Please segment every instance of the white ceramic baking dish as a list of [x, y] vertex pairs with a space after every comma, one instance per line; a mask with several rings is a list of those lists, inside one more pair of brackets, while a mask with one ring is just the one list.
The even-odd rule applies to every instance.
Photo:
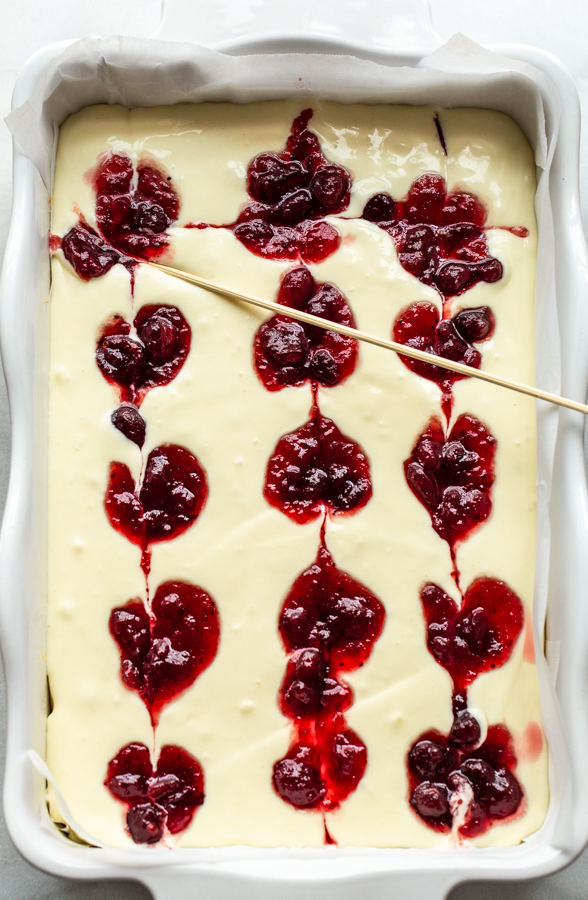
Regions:
[[[48, 698], [44, 662], [45, 630], [45, 486], [49, 275], [47, 245], [49, 210], [47, 191], [34, 165], [16, 145], [14, 161], [14, 209], [2, 276], [0, 318], [2, 355], [8, 387], [13, 429], [10, 484], [0, 543], [0, 627], [8, 693], [9, 718], [4, 803], [9, 832], [20, 852], [32, 863], [52, 873], [86, 880], [128, 878], [143, 882], [157, 898], [222, 898], [226, 900], [295, 900], [302, 889], [309, 898], [346, 900], [368, 891], [375, 900], [393, 895], [408, 900], [441, 900], [455, 884], [469, 880], [530, 878], [553, 872], [573, 859], [588, 839], [588, 780], [585, 776], [588, 741], [586, 694], [588, 681], [588, 501], [584, 469], [582, 416], [560, 409], [550, 517], [552, 536], [547, 638], [561, 649], [556, 689], [567, 750], [567, 799], [559, 792], [542, 829], [519, 847], [455, 850], [257, 850], [250, 848], [167, 851], [119, 851], [78, 845], [62, 837], [44, 813], [44, 779], [34, 771], [27, 753], [32, 747], [43, 756]], [[588, 383], [588, 263], [578, 201], [579, 108], [575, 88], [564, 68], [546, 53], [511, 44], [490, 49], [534, 66], [549, 75], [558, 92], [563, 118], [550, 176], [556, 247], [556, 287], [562, 354], [561, 393], [584, 401]], [[226, 43], [222, 49], [233, 54], [296, 51], [323, 53], [349, 53], [395, 66], [416, 64], [423, 52], [396, 53], [369, 45], [321, 38], [266, 35]], [[52, 60], [68, 43], [47, 46], [30, 60], [18, 79], [13, 106], [23, 103]], [[153, 44], [153, 63], [157, 61], [157, 44]], [[548, 117], [551, 101], [545, 98]]]

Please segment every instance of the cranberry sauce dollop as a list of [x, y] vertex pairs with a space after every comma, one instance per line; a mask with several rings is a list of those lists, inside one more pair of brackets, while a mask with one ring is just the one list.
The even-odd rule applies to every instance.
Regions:
[[121, 749], [109, 763], [105, 783], [111, 794], [127, 808], [127, 830], [135, 843], [156, 844], [167, 834], [176, 834], [186, 829], [191, 822], [196, 810], [205, 801], [204, 776], [200, 763], [184, 749], [171, 744], [161, 747], [157, 768], [153, 769], [149, 750], [144, 744], [132, 743]]
[[471, 415], [460, 415], [447, 436], [439, 419], [433, 418], [418, 439], [409, 458], [404, 463], [406, 481], [414, 494], [429, 512], [434, 530], [443, 539], [447, 541], [453, 554], [457, 542], [462, 541], [477, 527], [489, 517], [492, 508], [491, 491], [494, 480], [494, 460], [496, 441], [484, 425]]
[[196, 457], [185, 448], [172, 444], [157, 446], [149, 453], [141, 486], [137, 487], [128, 467], [119, 461], [111, 463], [105, 501], [105, 510], [111, 525], [133, 543], [137, 544], [142, 550], [142, 566], [145, 572], [149, 572], [150, 554], [149, 548], [152, 543], [172, 539], [180, 535], [190, 527], [199, 515], [207, 499], [208, 489], [206, 476]]
[[323, 811], [333, 810], [354, 790], [363, 775], [367, 762], [367, 750], [358, 735], [347, 727], [343, 713], [352, 703], [352, 690], [340, 678], [342, 673], [356, 669], [368, 659], [384, 625], [385, 613], [382, 603], [365, 587], [337, 568], [323, 542], [314, 564], [297, 578], [283, 605], [279, 621], [279, 629], [284, 647], [289, 656], [286, 674], [280, 690], [280, 704], [283, 714], [293, 720], [293, 740], [286, 756], [274, 765], [273, 786], [283, 799], [298, 808], [319, 808]]
[[400, 262], [404, 269], [424, 283], [436, 288], [444, 299], [460, 294], [481, 282], [494, 283], [502, 278], [503, 268], [498, 259], [489, 256], [485, 232], [486, 212], [481, 202], [471, 194], [464, 191], [448, 192], [445, 180], [441, 175], [426, 172], [414, 181], [405, 200], [395, 202], [391, 196], [383, 193], [375, 195], [367, 202], [361, 217], [376, 224], [391, 235], [396, 245]]
[[[349, 206], [351, 175], [344, 167], [329, 162], [322, 152], [318, 137], [307, 128], [314, 111], [305, 108], [293, 122], [285, 150], [280, 153], [264, 152], [257, 155], [249, 164], [247, 176], [247, 189], [252, 201], [246, 205], [235, 222], [227, 226], [251, 253], [270, 259], [288, 259], [317, 264], [336, 251], [340, 243], [340, 234], [334, 226], [323, 220], [326, 216], [339, 214]], [[207, 227], [201, 223], [195, 227]]]
[[[393, 327], [393, 338], [396, 342], [460, 363], [479, 369], [482, 355], [472, 345], [487, 340], [492, 336], [494, 328], [494, 317], [488, 306], [460, 310], [454, 317], [441, 319], [437, 307], [427, 301], [419, 301], [409, 306], [398, 315]], [[448, 421], [450, 417], [452, 406], [452, 384], [466, 377], [434, 365], [400, 356], [401, 361], [413, 372], [438, 384], [442, 393], [442, 409]]]
[[521, 632], [524, 618], [523, 607], [520, 599], [504, 582], [489, 578], [483, 577], [475, 580], [467, 589], [460, 608], [437, 584], [427, 583], [420, 592], [427, 628], [427, 646], [432, 656], [450, 675], [454, 684], [454, 693], [464, 696], [468, 686], [480, 674], [500, 667], [506, 663]]
[[131, 159], [125, 154], [112, 152], [106, 155], [99, 164], [95, 173], [96, 219], [99, 230], [108, 243], [123, 254], [136, 258], [147, 260], [160, 256], [169, 245], [166, 230], [179, 217], [179, 198], [171, 183], [171, 177], [152, 164], [138, 164], [136, 172], [136, 186], [134, 182], [134, 171]]
[[[268, 391], [275, 391], [310, 380], [317, 384], [330, 387], [341, 384], [354, 370], [357, 359], [357, 341], [316, 326], [306, 325], [280, 315], [275, 315], [259, 328], [254, 341], [254, 361], [257, 374]], [[297, 267], [284, 275], [277, 300], [284, 306], [300, 310], [349, 327], [355, 327], [355, 322], [346, 300], [338, 289], [330, 284], [317, 284], [306, 267]]]
[[445, 833], [451, 830], [455, 814], [463, 818], [463, 822], [457, 830], [459, 836], [466, 839], [480, 835], [497, 822], [516, 815], [521, 809], [523, 801], [523, 791], [514, 773], [516, 762], [511, 734], [504, 725], [495, 725], [488, 728], [486, 740], [476, 749], [464, 747], [452, 738], [433, 731], [423, 734], [414, 744], [408, 754], [409, 801], [416, 814], [431, 828]]
[[169, 239], [166, 230], [179, 216], [179, 198], [171, 183], [171, 177], [153, 165], [141, 164], [137, 167], [135, 187], [133, 164], [125, 153], [109, 153], [104, 156], [96, 168], [94, 179], [96, 198], [96, 231], [82, 219], [63, 237], [61, 244], [65, 257], [72, 266], [78, 276], [84, 280], [100, 277], [117, 263], [125, 265], [132, 275], [138, 260], [150, 260], [162, 255], [168, 247]]
[[280, 438], [269, 460], [266, 472], [264, 495], [267, 501], [299, 524], [303, 524], [317, 518], [326, 511], [333, 515], [356, 512], [369, 501], [372, 491], [368, 459], [358, 444], [342, 434], [333, 421], [323, 416], [315, 404], [309, 421], [295, 431]]
[[110, 632], [121, 653], [121, 676], [125, 685], [139, 694], [147, 707], [155, 728], [162, 708], [191, 686], [201, 673], [211, 664], [217, 652], [220, 632], [218, 610], [212, 598], [201, 588], [182, 582], [168, 582], [159, 586], [153, 599], [149, 614], [140, 600], [134, 600], [112, 611], [109, 624]]
[[183, 315], [176, 307], [162, 304], [149, 304], [140, 308], [133, 322], [135, 334], [131, 334], [131, 325], [120, 315], [112, 316], [103, 327], [97, 343], [95, 354], [97, 365], [105, 378], [117, 387], [121, 400], [139, 406], [148, 391], [154, 387], [167, 384], [174, 379], [182, 367], [190, 350], [191, 340], [191, 330]]

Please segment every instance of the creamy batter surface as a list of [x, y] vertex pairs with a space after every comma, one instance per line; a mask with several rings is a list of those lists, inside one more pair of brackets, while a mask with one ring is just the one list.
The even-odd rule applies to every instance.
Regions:
[[[169, 846], [322, 846], [326, 835], [323, 814], [290, 806], [272, 788], [272, 766], [289, 751], [292, 723], [280, 710], [278, 695], [288, 663], [278, 630], [279, 611], [295, 579], [317, 558], [322, 518], [301, 525], [267, 502], [263, 494], [266, 466], [279, 438], [308, 422], [312, 401], [310, 384], [268, 392], [253, 368], [253, 341], [266, 314], [170, 278], [145, 264], [136, 267], [133, 297], [128, 269], [117, 263], [99, 278], [83, 281], [58, 248], [52, 257], [49, 488], [49, 626], [47, 664], [52, 704], [47, 730], [47, 762], [73, 814], [88, 832], [110, 846], [133, 846], [125, 827], [125, 809], [104, 784], [109, 763], [125, 745], [136, 741], [155, 751], [172, 743], [193, 754], [204, 770], [206, 796], [187, 829], [167, 838]], [[325, 541], [337, 565], [377, 597], [385, 609], [385, 626], [364, 666], [344, 675], [355, 696], [344, 717], [367, 747], [368, 765], [355, 790], [326, 819], [327, 831], [340, 847], [440, 847], [456, 838], [426, 825], [410, 806], [407, 754], [420, 735], [433, 729], [447, 735], [452, 725], [452, 679], [429, 651], [420, 592], [431, 581], [459, 603], [448, 545], [433, 529], [429, 513], [407, 485], [403, 465], [432, 416], [440, 416], [440, 387], [409, 370], [395, 354], [361, 344], [355, 370], [342, 385], [319, 389], [320, 411], [361, 447], [369, 460], [373, 495], [354, 515], [326, 517]], [[494, 283], [480, 282], [451, 301], [453, 310], [490, 306], [496, 321], [492, 338], [478, 345], [484, 369], [525, 383], [534, 380], [533, 333], [537, 229], [534, 211], [535, 178], [532, 151], [515, 122], [489, 110], [341, 105], [313, 100], [310, 127], [330, 163], [344, 166], [352, 175], [350, 205], [340, 216], [326, 217], [342, 235], [338, 249], [322, 262], [307, 265], [317, 283], [334, 283], [345, 296], [360, 329], [388, 337], [398, 313], [419, 300], [441, 309], [440, 295], [401, 266], [393, 238], [377, 224], [360, 217], [368, 199], [381, 191], [401, 200], [422, 173], [440, 173], [451, 189], [470, 191], [486, 206], [488, 252], [502, 263], [504, 276]], [[283, 151], [293, 121], [303, 108], [298, 100], [247, 105], [209, 104], [133, 110], [104, 106], [85, 108], [61, 127], [55, 174], [52, 233], [62, 237], [81, 219], [96, 227], [94, 169], [101, 154], [112, 151], [165, 168], [180, 198], [179, 218], [168, 230], [169, 246], [161, 261], [275, 301], [282, 275], [298, 263], [252, 254], [229, 228], [185, 228], [188, 223], [232, 224], [248, 202], [246, 169], [257, 153]], [[512, 734], [524, 800], [518, 815], [474, 838], [474, 845], [514, 845], [541, 827], [548, 806], [547, 751], [542, 734], [531, 625], [535, 559], [536, 473], [535, 409], [533, 400], [472, 379], [456, 382], [451, 423], [464, 413], [477, 417], [497, 440], [491, 516], [455, 549], [462, 591], [481, 576], [503, 580], [523, 603], [526, 621], [507, 662], [472, 681], [467, 700], [482, 729], [502, 723]], [[194, 526], [172, 540], [153, 544], [148, 582], [151, 598], [162, 582], [182, 580], [199, 586], [215, 600], [220, 620], [220, 644], [212, 662], [186, 691], [163, 708], [155, 732], [145, 703], [121, 679], [120, 653], [108, 629], [112, 610], [147, 594], [140, 549], [111, 526], [103, 506], [111, 461], [125, 463], [138, 483], [150, 450], [168, 442], [190, 449], [206, 473], [210, 494]], [[139, 409], [148, 426], [143, 451], [110, 423], [117, 395], [96, 364], [95, 349], [102, 325], [115, 314], [131, 322], [142, 305], [161, 303], [178, 307], [192, 331], [191, 348], [175, 379], [148, 392]], [[445, 153], [434, 118], [437, 111], [446, 147]], [[53, 798], [50, 813], [61, 820]]]

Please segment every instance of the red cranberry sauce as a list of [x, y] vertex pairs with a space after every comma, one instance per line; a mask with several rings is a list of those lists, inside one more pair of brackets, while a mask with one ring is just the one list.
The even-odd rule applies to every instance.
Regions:
[[[355, 340], [315, 326], [306, 325], [276, 314], [259, 328], [254, 343], [254, 361], [257, 374], [268, 391], [276, 391], [292, 385], [300, 385], [309, 380], [324, 386], [335, 386], [341, 384], [354, 370], [357, 360], [357, 344]], [[287, 307], [295, 308], [350, 327], [355, 327], [355, 321], [347, 303], [339, 290], [331, 284], [317, 285], [308, 269], [304, 267], [297, 267], [284, 275], [278, 296], [278, 302]]]
[[[494, 318], [490, 308], [486, 306], [461, 310], [451, 318], [440, 319], [439, 311], [432, 303], [419, 301], [406, 308], [396, 319], [393, 329], [393, 338], [396, 342], [479, 369], [482, 355], [472, 345], [487, 340], [491, 337], [494, 329]], [[452, 384], [466, 377], [434, 365], [400, 356], [401, 361], [413, 372], [438, 384], [442, 392], [442, 407], [448, 421], [451, 415], [452, 401]]]
[[266, 472], [264, 495], [269, 503], [300, 524], [304, 524], [327, 512], [333, 515], [352, 513], [363, 507], [370, 499], [372, 492], [368, 459], [358, 444], [342, 434], [333, 421], [323, 416], [315, 405], [309, 421], [295, 431], [280, 438], [269, 460]]
[[393, 237], [398, 251], [399, 260], [404, 269], [424, 283], [436, 288], [445, 299], [462, 293], [481, 281], [493, 284], [502, 277], [503, 267], [499, 260], [488, 255], [485, 229], [486, 212], [479, 200], [465, 191], [448, 192], [445, 180], [441, 175], [428, 173], [416, 179], [404, 200], [396, 202], [387, 194], [376, 194], [367, 203], [361, 217], [375, 223]]
[[427, 646], [432, 656], [450, 675], [453, 681], [455, 694], [464, 696], [468, 686], [482, 673], [498, 668], [506, 663], [521, 632], [524, 618], [523, 608], [520, 598], [503, 582], [486, 577], [475, 580], [467, 589], [460, 609], [455, 603], [439, 586], [431, 583], [424, 586], [421, 592], [421, 596], [427, 629]]
[[462, 541], [477, 527], [489, 517], [492, 507], [490, 492], [494, 481], [494, 458], [496, 441], [483, 424], [471, 415], [461, 415], [456, 421], [449, 435], [446, 435], [440, 421], [434, 417], [418, 439], [409, 458], [404, 463], [406, 481], [414, 494], [429, 512], [434, 530], [443, 539], [447, 541], [453, 554], [457, 542]]
[[514, 773], [516, 762], [511, 736], [506, 726], [496, 725], [489, 728], [485, 742], [476, 749], [464, 747], [449, 737], [434, 731], [423, 734], [412, 747], [408, 755], [409, 792], [410, 804], [420, 818], [431, 828], [445, 833], [451, 830], [455, 813], [464, 814], [463, 804], [468, 804], [463, 823], [457, 830], [461, 838], [471, 838], [481, 834], [497, 822], [510, 818], [520, 811], [523, 800], [523, 791]]
[[119, 461], [111, 463], [105, 501], [105, 510], [111, 525], [130, 541], [140, 546], [143, 552], [142, 567], [148, 573], [150, 557], [150, 545], [155, 542], [170, 540], [180, 535], [190, 527], [199, 515], [207, 499], [208, 489], [206, 476], [196, 457], [184, 448], [176, 445], [162, 445], [149, 452], [141, 488], [136, 485], [128, 467]]
[[343, 713], [352, 703], [352, 691], [340, 678], [341, 673], [356, 669], [368, 659], [384, 625], [385, 613], [382, 603], [365, 587], [337, 568], [323, 543], [314, 564], [297, 578], [285, 601], [280, 615], [279, 628], [284, 647], [289, 656], [286, 674], [280, 690], [280, 703], [283, 714], [293, 720], [293, 741], [286, 756], [274, 765], [273, 786], [283, 799], [298, 808], [319, 808], [325, 811], [333, 810], [354, 790], [364, 773], [367, 761], [367, 751], [361, 739], [346, 725]]
[[172, 745], [162, 747], [156, 769], [152, 765], [148, 747], [139, 743], [131, 743], [121, 749], [108, 765], [105, 785], [114, 797], [126, 806], [127, 812], [127, 830], [135, 843], [156, 844], [168, 833], [175, 834], [184, 830], [190, 825], [196, 810], [205, 800], [203, 771], [198, 761], [182, 748]]
[[340, 233], [324, 217], [338, 214], [349, 206], [351, 175], [343, 166], [330, 163], [323, 154], [317, 137], [307, 126], [314, 112], [307, 108], [294, 120], [285, 150], [280, 153], [264, 152], [255, 157], [248, 166], [247, 189], [252, 201], [246, 205], [235, 223], [228, 226], [251, 253], [270, 259], [287, 259], [318, 263], [336, 251], [340, 243]]
[[262, 218], [242, 221], [245, 214], [253, 215], [252, 204], [241, 214], [239, 223], [232, 229], [235, 235], [248, 250], [256, 255], [270, 259], [301, 260], [306, 263], [319, 263], [334, 253], [340, 245], [340, 234], [331, 224], [323, 220], [300, 222], [295, 228], [273, 224]]
[[110, 632], [121, 653], [121, 676], [125, 685], [139, 694], [149, 710], [153, 726], [157, 725], [162, 708], [193, 684], [198, 677], [212, 662], [217, 652], [220, 632], [219, 616], [215, 603], [205, 591], [198, 587], [182, 582], [168, 582], [159, 586], [152, 601], [150, 615], [141, 601], [132, 601], [112, 611], [109, 624]]
[[465, 813], [464, 823], [457, 829], [460, 836], [470, 838], [485, 831], [496, 821], [513, 815], [519, 810], [523, 796], [520, 785], [513, 773], [516, 763], [510, 734], [504, 726], [490, 726], [485, 742], [480, 746], [481, 731], [477, 721], [467, 708], [467, 687], [481, 674], [506, 664], [522, 629], [524, 616], [521, 600], [505, 583], [489, 578], [479, 578], [469, 586], [460, 608], [438, 585], [428, 584], [420, 591], [427, 628], [427, 646], [432, 656], [451, 676], [453, 683], [453, 725], [448, 737], [432, 732], [422, 735], [411, 748], [408, 758], [410, 802], [414, 810], [430, 827], [444, 831], [450, 830], [455, 815]]
[[61, 244], [65, 257], [81, 279], [88, 280], [102, 276], [119, 262], [129, 269], [132, 277], [138, 260], [154, 259], [165, 251], [169, 242], [166, 230], [179, 216], [179, 199], [171, 184], [171, 178], [153, 166], [139, 165], [137, 169], [137, 185], [133, 186], [134, 172], [130, 157], [119, 153], [110, 153], [104, 157], [95, 172], [96, 211], [97, 232], [81, 219], [62, 239]]
[[[330, 719], [324, 719], [309, 727], [295, 727], [296, 739], [285, 756], [273, 765], [273, 787], [283, 800], [298, 809], [312, 809], [328, 812], [334, 811], [356, 788], [364, 774], [367, 763], [367, 750], [364, 743], [354, 731], [346, 726], [344, 716], [340, 714]], [[331, 838], [327, 843], [335, 843]]]
[[115, 264], [120, 262], [128, 268], [134, 266], [133, 262], [113, 248], [93, 229], [81, 220], [61, 239], [61, 247], [65, 257], [80, 278], [87, 281], [102, 276], [112, 268]]
[[139, 406], [147, 392], [154, 387], [167, 384], [174, 379], [182, 367], [190, 350], [191, 340], [191, 330], [182, 313], [175, 307], [162, 304], [151, 304], [141, 307], [134, 320], [135, 335], [131, 335], [131, 325], [119, 315], [114, 316], [104, 325], [98, 341], [95, 354], [97, 364], [104, 377], [118, 388], [121, 400]]
[[98, 228], [108, 243], [125, 255], [145, 260], [154, 259], [162, 254], [168, 246], [168, 237], [165, 232], [179, 216], [179, 198], [171, 183], [171, 176], [167, 176], [153, 165], [139, 164], [136, 171], [136, 186], [132, 161], [125, 153], [109, 153], [102, 159], [95, 172], [96, 216]]
[[[380, 601], [365, 587], [337, 568], [329, 551], [322, 545], [313, 565], [298, 576], [283, 604], [279, 622], [279, 631], [287, 654], [296, 654], [290, 674], [296, 672], [296, 678], [305, 681], [307, 674], [311, 681], [316, 676], [318, 684], [328, 677], [328, 669], [350, 671], [362, 666], [370, 656], [374, 644], [382, 631], [384, 620], [384, 608]], [[291, 706], [288, 715], [304, 716], [303, 706]], [[312, 710], [313, 715], [320, 709], [328, 708], [330, 701], [322, 699], [317, 709]], [[283, 703], [289, 704], [285, 691]], [[298, 651], [305, 652], [302, 658]]]

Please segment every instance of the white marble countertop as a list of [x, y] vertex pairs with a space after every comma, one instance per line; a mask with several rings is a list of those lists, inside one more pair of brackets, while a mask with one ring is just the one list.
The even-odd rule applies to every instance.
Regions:
[[[495, 0], [491, 3], [480, 0], [431, 0], [436, 29], [446, 38], [459, 30], [481, 44], [513, 42], [537, 46], [557, 56], [569, 69], [578, 87], [584, 120], [588, 122], [588, 4], [579, 0]], [[112, 33], [148, 36], [154, 33], [159, 21], [161, 0], [100, 0], [99, 4], [75, 0], [18, 0], [0, 0], [0, 16], [3, 26], [0, 36], [0, 113], [3, 118], [9, 110], [12, 91], [17, 73], [28, 57], [42, 46], [61, 39]], [[149, 894], [142, 886], [129, 883], [85, 883], [69, 881], [39, 872], [22, 859], [12, 845], [0, 812], [0, 896], [5, 900], [120, 900], [148, 900]], [[588, 849], [567, 869], [555, 875], [522, 884], [471, 884], [458, 887], [449, 900], [583, 900], [588, 897]], [[0, 123], [0, 256], [4, 253], [11, 209], [11, 141], [6, 127]], [[5, 502], [10, 454], [10, 429], [5, 387], [0, 374], [0, 511]], [[581, 203], [584, 225], [588, 230], [588, 132], [587, 128], [582, 138], [581, 171]], [[3, 683], [0, 671], [0, 764], [3, 768], [6, 711]]]

